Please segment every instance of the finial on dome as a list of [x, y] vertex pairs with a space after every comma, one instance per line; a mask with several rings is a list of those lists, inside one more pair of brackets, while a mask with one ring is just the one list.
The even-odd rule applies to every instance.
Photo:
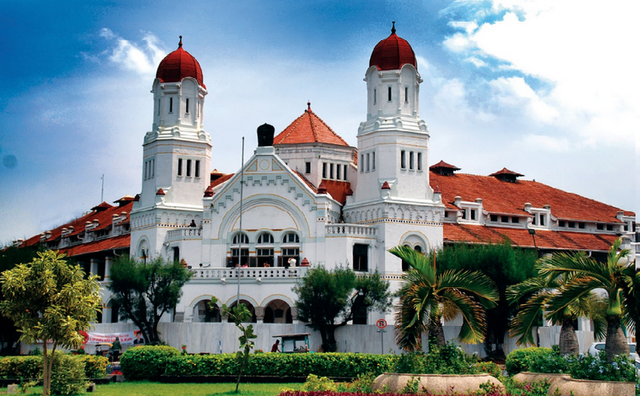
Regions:
[[395, 21], [392, 21], [392, 26], [391, 33], [394, 34], [396, 33], [395, 25]]
[[180, 35], [179, 38], [180, 38], [178, 47], [180, 47], [178, 48], [182, 47], [182, 35]]
[[308, 106], [307, 110], [310, 110], [310, 106], [311, 104], [309, 100], [307, 103], [307, 108]]

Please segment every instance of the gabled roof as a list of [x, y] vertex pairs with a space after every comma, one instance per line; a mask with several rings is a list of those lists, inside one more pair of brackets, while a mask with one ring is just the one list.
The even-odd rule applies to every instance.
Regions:
[[279, 134], [274, 139], [273, 145], [290, 144], [321, 143], [337, 145], [349, 147], [346, 141], [338, 135], [321, 119], [310, 109], [310, 103], [307, 103], [308, 109]]
[[[617, 223], [622, 222], [615, 217], [622, 209], [572, 193], [557, 189], [535, 181], [520, 180], [516, 183], [505, 182], [493, 177], [458, 173], [448, 176], [441, 175], [432, 171], [430, 175], [430, 185], [434, 188], [439, 187], [442, 193], [442, 202], [450, 209], [456, 208], [453, 204], [454, 198], [459, 195], [463, 201], [473, 202], [478, 198], [482, 199], [483, 210], [494, 213], [525, 215], [524, 207], [525, 203], [529, 203], [535, 208], [542, 208], [546, 205], [550, 205], [551, 214], [557, 218], [598, 222]], [[631, 215], [633, 212], [624, 212]]]

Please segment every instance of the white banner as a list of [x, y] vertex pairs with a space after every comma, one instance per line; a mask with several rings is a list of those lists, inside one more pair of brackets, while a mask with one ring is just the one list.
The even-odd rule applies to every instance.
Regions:
[[144, 345], [144, 339], [141, 332], [138, 330], [135, 331], [119, 333], [106, 333], [84, 332], [80, 332], [85, 338], [84, 344], [94, 345], [102, 343], [113, 343], [117, 336], [120, 343], [124, 345]]

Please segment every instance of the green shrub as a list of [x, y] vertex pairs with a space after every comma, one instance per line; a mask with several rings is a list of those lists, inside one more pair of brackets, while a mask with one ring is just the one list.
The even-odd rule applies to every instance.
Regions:
[[570, 358], [560, 355], [559, 351], [554, 349], [550, 355], [537, 355], [533, 356], [528, 371], [539, 373], [564, 373], [568, 372]]
[[90, 379], [103, 378], [106, 374], [106, 369], [109, 363], [109, 361], [106, 357], [86, 354], [77, 356], [84, 364], [85, 370], [85, 378]]
[[10, 357], [6, 357], [0, 358], [0, 378], [18, 379], [22, 378], [26, 380], [40, 378], [42, 377], [42, 356], [12, 356]]
[[84, 392], [85, 384], [85, 371], [83, 361], [79, 357], [65, 354], [61, 352], [55, 352], [54, 357], [51, 378], [51, 394], [63, 396], [79, 394]]
[[451, 342], [442, 347], [433, 346], [431, 351], [427, 354], [421, 352], [407, 353], [400, 355], [394, 368], [395, 372], [401, 373], [418, 374], [473, 374], [483, 372], [484, 367], [478, 364], [477, 358], [467, 354], [459, 347], [454, 343]]
[[634, 362], [626, 356], [615, 356], [613, 362], [607, 363], [605, 351], [601, 351], [598, 355], [594, 356], [590, 355], [581, 355], [576, 357], [572, 356], [568, 357], [568, 371], [574, 379], [578, 379], [607, 381], [619, 381], [636, 382], [636, 374]]
[[326, 377], [319, 377], [313, 374], [310, 374], [303, 385], [303, 390], [307, 392], [317, 391], [318, 392], [336, 392], [338, 387], [332, 380]]
[[[310, 374], [328, 377], [342, 377], [355, 378], [361, 375], [371, 374], [376, 376], [386, 371], [390, 371], [397, 359], [394, 355], [357, 354], [352, 353], [262, 353], [251, 356], [244, 371], [244, 375], [253, 376], [260, 376], [265, 375], [306, 377]], [[233, 375], [237, 374], [238, 365], [234, 354], [215, 354], [210, 355], [179, 355], [171, 357], [170, 362], [166, 367], [165, 374], [181, 376], [188, 375]]]
[[121, 369], [127, 380], [149, 380], [154, 381], [164, 374], [169, 362], [173, 365], [173, 359], [180, 357], [180, 352], [175, 348], [167, 346], [141, 346], [127, 349], [121, 357], [120, 360]]
[[505, 363], [508, 374], [511, 376], [523, 371], [529, 371], [534, 360], [541, 358], [543, 359], [549, 356], [553, 353], [552, 349], [539, 347], [532, 347], [528, 348], [524, 348], [515, 350], [508, 354]]

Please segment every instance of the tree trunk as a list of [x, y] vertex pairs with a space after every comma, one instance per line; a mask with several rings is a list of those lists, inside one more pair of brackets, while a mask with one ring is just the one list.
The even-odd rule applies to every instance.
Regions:
[[616, 355], [624, 355], [628, 357], [630, 352], [629, 346], [621, 325], [621, 321], [619, 316], [607, 316], [607, 332], [605, 344], [605, 349], [608, 362], [612, 362]]
[[562, 356], [570, 355], [578, 355], [579, 351], [579, 345], [577, 337], [575, 330], [573, 326], [573, 319], [569, 316], [564, 316], [559, 339], [559, 351]]
[[429, 324], [429, 333], [428, 337], [429, 341], [429, 348], [434, 345], [441, 347], [445, 346], [446, 344], [443, 327], [439, 317], [432, 319]]

